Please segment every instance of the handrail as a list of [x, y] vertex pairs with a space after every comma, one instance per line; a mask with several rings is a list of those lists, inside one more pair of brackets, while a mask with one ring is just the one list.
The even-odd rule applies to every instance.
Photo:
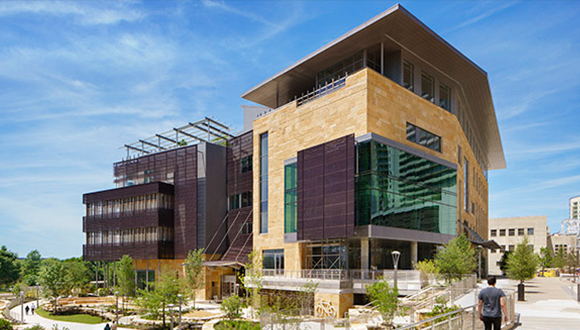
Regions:
[[327, 94], [339, 88], [343, 87], [346, 83], [346, 78], [348, 77], [348, 73], [345, 76], [336, 80], [333, 79], [329, 84], [328, 82], [323, 86], [319, 87], [311, 92], [307, 92], [305, 96], [304, 93], [302, 96], [296, 99], [297, 105], [298, 106], [302, 105], [317, 98]]

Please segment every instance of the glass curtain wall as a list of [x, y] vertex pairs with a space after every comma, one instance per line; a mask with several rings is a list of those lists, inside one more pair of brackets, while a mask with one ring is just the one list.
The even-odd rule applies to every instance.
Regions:
[[284, 212], [284, 233], [293, 233], [297, 232], [297, 163], [292, 163], [285, 166], [284, 201], [285, 205]]
[[375, 141], [369, 141], [358, 144], [357, 149], [358, 164], [356, 178], [356, 226], [375, 225], [419, 230], [452, 235], [456, 235], [457, 181], [456, 170]]
[[268, 134], [267, 132], [260, 135], [260, 233], [268, 233]]

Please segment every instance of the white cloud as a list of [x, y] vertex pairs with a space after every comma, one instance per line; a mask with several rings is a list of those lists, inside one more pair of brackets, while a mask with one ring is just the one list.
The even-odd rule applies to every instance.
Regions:
[[496, 2], [492, 2], [492, 7], [484, 11], [478, 15], [456, 26], [445, 32], [446, 33], [452, 32], [459, 29], [464, 28], [470, 25], [474, 24], [491, 16], [499, 12], [515, 5], [519, 2], [517, 1], [511, 1], [500, 6]]
[[26, 14], [64, 16], [74, 16], [78, 23], [84, 25], [107, 25], [116, 24], [123, 21], [131, 22], [144, 19], [145, 15], [142, 11], [136, 10], [129, 7], [130, 2], [110, 2], [105, 4], [112, 7], [101, 7], [99, 3], [85, 1], [81, 2], [65, 1], [6, 1], [0, 3], [0, 17]]

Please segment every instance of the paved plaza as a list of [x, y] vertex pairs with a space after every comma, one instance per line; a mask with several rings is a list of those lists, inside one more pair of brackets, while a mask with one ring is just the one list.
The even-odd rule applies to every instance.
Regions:
[[[521, 326], [516, 329], [521, 330], [580, 330], [580, 303], [575, 300], [575, 293], [571, 290], [572, 286], [570, 281], [557, 278], [537, 278], [525, 282], [526, 288], [525, 301], [516, 303], [516, 313], [520, 313], [520, 317]], [[518, 282], [509, 280], [498, 280], [498, 287], [503, 289], [516, 290]]]

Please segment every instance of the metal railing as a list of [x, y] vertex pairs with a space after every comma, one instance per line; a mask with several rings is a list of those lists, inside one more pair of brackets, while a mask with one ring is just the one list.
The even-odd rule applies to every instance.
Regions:
[[333, 79], [330, 83], [326, 83], [325, 85], [318, 88], [310, 92], [307, 91], [306, 93], [296, 99], [297, 105], [298, 106], [302, 105], [324, 95], [325, 95], [346, 85], [346, 80], [348, 75], [345, 76], [336, 80]]
[[[393, 281], [395, 273], [394, 270], [354, 270], [332, 269], [305, 269], [299, 270], [277, 269], [262, 269], [262, 277], [298, 278], [330, 280], [343, 280], [366, 281], [375, 281], [382, 280]], [[418, 271], [414, 270], [397, 270], [397, 280], [403, 282], [419, 282], [420, 275]]]
[[[431, 330], [446, 329], [469, 330], [478, 330], [483, 329], [483, 322], [479, 321], [478, 307], [477, 303], [463, 308], [443, 314], [439, 315], [404, 326], [397, 329], [424, 329]], [[518, 321], [516, 317], [515, 308], [516, 293], [512, 291], [508, 291], [506, 294], [506, 304], [508, 315], [508, 322], [502, 325], [502, 329], [511, 329], [515, 327]], [[477, 296], [478, 290], [474, 290], [474, 295]]]

